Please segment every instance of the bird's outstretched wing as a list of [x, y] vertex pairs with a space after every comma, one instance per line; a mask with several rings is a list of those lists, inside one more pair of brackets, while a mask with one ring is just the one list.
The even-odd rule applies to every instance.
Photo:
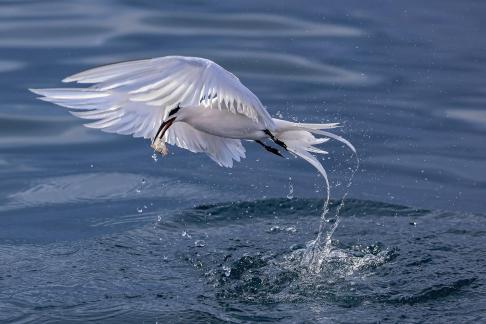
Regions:
[[87, 88], [31, 89], [34, 93], [41, 95], [40, 99], [72, 109], [75, 116], [86, 119], [95, 120], [85, 126], [119, 134], [131, 134], [135, 137], [153, 138], [160, 124], [165, 120], [172, 109], [178, 106], [200, 106], [210, 109], [225, 109], [231, 112], [245, 115], [271, 131], [275, 126], [272, 119], [258, 98], [232, 74], [210, 60], [190, 57], [170, 56], [159, 58], [126, 62], [99, 67], [76, 74], [62, 81], [93, 84]]

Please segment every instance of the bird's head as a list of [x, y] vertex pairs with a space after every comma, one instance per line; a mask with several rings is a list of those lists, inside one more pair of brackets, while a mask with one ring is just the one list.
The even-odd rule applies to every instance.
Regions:
[[175, 108], [171, 109], [168, 115], [169, 118], [177, 118], [177, 115], [180, 109], [181, 109], [180, 102]]

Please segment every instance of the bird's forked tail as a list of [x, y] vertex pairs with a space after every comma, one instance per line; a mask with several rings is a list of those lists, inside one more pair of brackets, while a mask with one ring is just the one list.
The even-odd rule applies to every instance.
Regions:
[[[340, 126], [338, 123], [319, 124], [297, 123], [273, 118], [273, 120], [276, 126], [275, 135], [276, 138], [285, 143], [287, 150], [305, 160], [315, 167], [324, 178], [326, 184], [327, 194], [327, 200], [326, 205], [329, 200], [330, 193], [328, 176], [324, 168], [317, 158], [311, 153], [324, 154], [329, 153], [314, 146], [326, 142], [332, 138], [344, 144], [351, 149], [353, 153], [356, 153], [354, 146], [348, 141], [342, 137], [326, 131]], [[324, 137], [317, 137], [313, 135], [320, 135]]]

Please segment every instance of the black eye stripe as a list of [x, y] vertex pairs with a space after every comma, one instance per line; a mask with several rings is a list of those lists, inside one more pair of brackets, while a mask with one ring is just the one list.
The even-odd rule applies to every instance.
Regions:
[[171, 110], [168, 116], [170, 117], [171, 116], [176, 113], [180, 110], [180, 108], [178, 105], [177, 107]]

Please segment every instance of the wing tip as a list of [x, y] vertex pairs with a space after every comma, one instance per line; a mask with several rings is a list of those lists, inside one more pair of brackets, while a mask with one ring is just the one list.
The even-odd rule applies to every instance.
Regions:
[[50, 89], [40, 89], [28, 88], [29, 91], [37, 95], [36, 99], [47, 102], [53, 102], [53, 100], [49, 98], [48, 94], [46, 92]]
[[63, 79], [62, 80], [63, 83], [68, 83], [72, 82], [77, 81], [77, 79], [76, 75], [71, 75], [73, 76], [69, 76]]
[[44, 96], [44, 94], [43, 93], [45, 89], [29, 88], [28, 89], [29, 91], [35, 94], [40, 96]]

